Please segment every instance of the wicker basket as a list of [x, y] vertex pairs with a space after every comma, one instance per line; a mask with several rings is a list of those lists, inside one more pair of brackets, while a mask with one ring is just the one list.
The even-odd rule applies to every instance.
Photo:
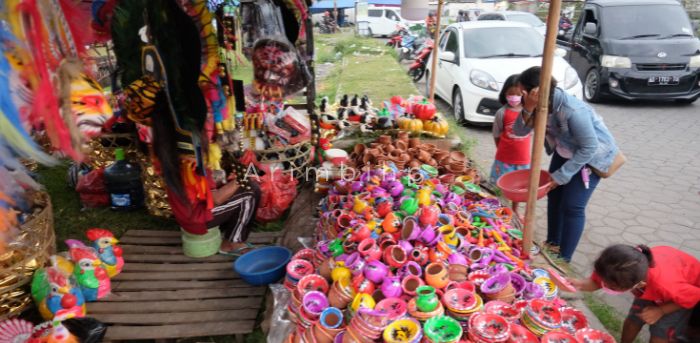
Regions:
[[313, 157], [311, 153], [313, 149], [311, 142], [303, 142], [297, 144], [276, 148], [255, 151], [258, 161], [264, 164], [274, 164], [279, 163], [283, 165], [283, 170], [287, 172], [291, 172], [295, 178], [300, 179], [304, 177], [306, 172], [306, 168], [310, 163]]
[[52, 206], [48, 194], [42, 193], [47, 205], [27, 222], [22, 225], [16, 241], [10, 245], [8, 252], [0, 256], [0, 321], [19, 314], [29, 306], [31, 302], [30, 284], [35, 270], [46, 265], [56, 250], [56, 239], [54, 230]]

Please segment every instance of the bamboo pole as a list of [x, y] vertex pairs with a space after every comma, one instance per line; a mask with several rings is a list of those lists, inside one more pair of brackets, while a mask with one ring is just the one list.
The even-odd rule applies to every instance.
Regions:
[[528, 200], [526, 205], [525, 222], [525, 227], [523, 241], [523, 253], [530, 254], [535, 229], [537, 192], [541, 168], [541, 164], [549, 105], [549, 98], [551, 83], [551, 79], [553, 60], [556, 47], [556, 40], [561, 7], [561, 0], [550, 1], [544, 50], [543, 54], [538, 106], [536, 110], [531, 166], [531, 172], [529, 181], [528, 196]]
[[434, 47], [432, 52], [433, 56], [431, 68], [430, 80], [429, 95], [430, 102], [434, 102], [435, 91], [436, 75], [437, 74], [436, 69], [438, 61], [439, 56], [439, 48], [438, 44], [439, 40], [441, 23], [442, 8], [445, 0], [438, 0], [437, 10], [436, 17], [436, 31], [434, 35], [434, 41], [433, 45]]

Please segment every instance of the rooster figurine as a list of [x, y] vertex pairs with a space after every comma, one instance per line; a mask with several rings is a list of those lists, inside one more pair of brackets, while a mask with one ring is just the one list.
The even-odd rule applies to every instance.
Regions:
[[114, 237], [113, 233], [104, 229], [94, 228], [87, 231], [87, 236], [90, 241], [92, 241], [92, 247], [96, 250], [101, 261], [110, 278], [112, 278], [117, 275], [122, 271], [124, 265], [124, 261], [121, 247], [117, 246], [118, 240]]
[[95, 249], [85, 246], [82, 242], [75, 240], [67, 240], [66, 243], [69, 247], [71, 258], [75, 264], [74, 274], [86, 300], [89, 302], [104, 298], [111, 290], [111, 284], [110, 279], [99, 258]]
[[86, 311], [84, 298], [80, 288], [74, 286], [69, 276], [65, 275], [62, 271], [55, 267], [48, 267], [37, 270], [34, 275], [31, 286], [32, 295], [42, 317], [46, 320], [60, 320], [77, 317], [81, 317], [85, 316]]

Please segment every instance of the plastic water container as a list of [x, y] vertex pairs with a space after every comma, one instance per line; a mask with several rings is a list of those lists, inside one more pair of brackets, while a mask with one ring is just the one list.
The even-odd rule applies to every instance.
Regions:
[[114, 210], [133, 210], [143, 207], [144, 203], [144, 194], [143, 185], [141, 179], [141, 169], [139, 165], [130, 163], [125, 160], [123, 149], [119, 148], [115, 152], [115, 162], [106, 168], [104, 174], [105, 185], [110, 197], [111, 208]]
[[186, 256], [194, 258], [202, 258], [214, 255], [218, 252], [222, 241], [222, 239], [219, 227], [214, 227], [209, 229], [207, 233], [203, 235], [195, 235], [187, 232], [183, 229], [181, 229], [181, 236], [183, 244], [183, 252]]

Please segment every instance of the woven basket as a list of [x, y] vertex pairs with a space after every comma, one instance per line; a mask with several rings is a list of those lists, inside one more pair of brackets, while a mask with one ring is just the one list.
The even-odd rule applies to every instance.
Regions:
[[309, 141], [279, 148], [275, 148], [255, 151], [257, 157], [260, 162], [264, 164], [269, 164], [282, 163], [284, 172], [291, 172], [295, 178], [300, 179], [304, 177], [306, 173], [306, 168], [312, 160], [312, 145]]
[[50, 256], [56, 252], [56, 239], [54, 230], [52, 206], [48, 194], [42, 193], [47, 205], [32, 218], [21, 226], [16, 242], [11, 244], [7, 253], [0, 256], [0, 321], [16, 315], [25, 310], [31, 303], [30, 283], [35, 270], [46, 265], [49, 261]]

